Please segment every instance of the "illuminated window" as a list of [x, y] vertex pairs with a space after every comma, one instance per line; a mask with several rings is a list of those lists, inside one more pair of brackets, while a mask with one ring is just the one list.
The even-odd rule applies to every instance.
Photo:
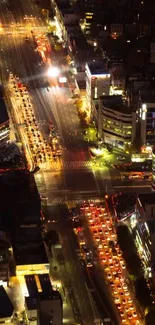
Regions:
[[95, 91], [94, 98], [97, 98], [97, 87], [95, 87]]

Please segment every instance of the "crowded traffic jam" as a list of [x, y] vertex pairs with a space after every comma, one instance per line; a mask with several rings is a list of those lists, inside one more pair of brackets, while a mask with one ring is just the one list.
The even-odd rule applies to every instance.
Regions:
[[[10, 84], [13, 97], [14, 95], [18, 117], [20, 114], [20, 122], [21, 126], [23, 125], [22, 133], [23, 132], [25, 137], [27, 138], [30, 150], [31, 158], [33, 161], [34, 165], [44, 167], [48, 167], [49, 163], [53, 160], [53, 156], [50, 144], [48, 143], [40, 131], [38, 125], [37, 121], [34, 114], [34, 110], [32, 104], [28, 91], [25, 85], [21, 84], [18, 77], [16, 77], [11, 74], [10, 75]], [[46, 166], [43, 165], [48, 165]]]
[[48, 59], [48, 55], [51, 51], [51, 47], [48, 40], [46, 36], [47, 35], [42, 33], [38, 34], [34, 34], [32, 31], [34, 41], [36, 45], [36, 48], [41, 57], [43, 62], [46, 63]]
[[[112, 293], [113, 300], [118, 310], [122, 324], [129, 325], [138, 325], [142, 324], [141, 316], [137, 310], [136, 304], [134, 300], [134, 295], [129, 289], [128, 272], [119, 247], [117, 243], [117, 238], [114, 223], [104, 204], [100, 205], [97, 205], [92, 202], [90, 203], [84, 203], [81, 207], [81, 212], [82, 218], [85, 218], [87, 224], [92, 236], [93, 242], [97, 250], [98, 257], [98, 261], [103, 267], [104, 273], [108, 284]], [[86, 263], [86, 267], [95, 267], [94, 258], [93, 260], [92, 252], [88, 249], [87, 240], [83, 226], [80, 225], [75, 228], [74, 229], [81, 249], [81, 253]], [[79, 224], [79, 217], [73, 216], [74, 220]]]

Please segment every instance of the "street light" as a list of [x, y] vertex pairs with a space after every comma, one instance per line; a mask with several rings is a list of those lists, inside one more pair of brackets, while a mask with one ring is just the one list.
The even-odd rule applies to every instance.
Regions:
[[60, 71], [57, 67], [50, 67], [47, 72], [48, 77], [57, 77], [59, 75]]

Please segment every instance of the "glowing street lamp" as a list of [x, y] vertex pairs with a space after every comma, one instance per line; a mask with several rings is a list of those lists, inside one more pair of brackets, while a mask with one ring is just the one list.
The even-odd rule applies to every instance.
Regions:
[[60, 71], [57, 67], [50, 67], [47, 72], [48, 77], [57, 77], [59, 75]]

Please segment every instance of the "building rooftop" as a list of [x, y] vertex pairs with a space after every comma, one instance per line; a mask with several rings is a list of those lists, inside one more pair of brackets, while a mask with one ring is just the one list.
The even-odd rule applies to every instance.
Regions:
[[94, 60], [94, 61], [87, 63], [88, 67], [90, 71], [91, 75], [109, 74], [109, 72], [108, 70], [105, 66], [105, 62], [103, 61]]
[[3, 286], [0, 286], [0, 319], [3, 318], [8, 318], [12, 316], [14, 309], [14, 308], [5, 290]]
[[43, 292], [49, 294], [53, 291], [50, 279], [49, 274], [40, 274], [38, 275], [41, 287]]
[[11, 232], [13, 228], [25, 223], [34, 223], [34, 221], [39, 223], [41, 217], [40, 212], [41, 206], [40, 199], [34, 179], [33, 175], [28, 172], [24, 171], [18, 171], [14, 172], [10, 172], [6, 174], [1, 173], [0, 178], [0, 195], [1, 199], [0, 210], [0, 229], [4, 231]]
[[38, 295], [38, 290], [36, 282], [35, 277], [34, 275], [26, 275], [24, 276], [28, 291], [29, 295], [31, 298], [32, 299], [37, 299]]
[[100, 98], [102, 102], [103, 106], [105, 106], [105, 107], [116, 111], [120, 113], [129, 114], [133, 113], [132, 112], [132, 108], [127, 106], [127, 102], [123, 100], [122, 96], [120, 95], [113, 95], [111, 96], [101, 96]]
[[62, 323], [62, 299], [60, 293], [57, 291], [53, 291], [49, 294], [41, 292], [39, 295], [40, 300], [39, 307], [39, 319], [40, 325], [44, 325], [52, 323], [54, 325], [61, 325]]
[[25, 297], [25, 299], [26, 305], [28, 310], [36, 310], [38, 307], [37, 303], [37, 299], [35, 298], [29, 297]]
[[41, 243], [27, 243], [20, 245], [18, 245], [14, 244], [13, 246], [16, 264], [19, 265], [26, 265], [45, 264], [49, 264], [45, 248], [43, 242]]
[[2, 124], [8, 121], [9, 119], [9, 118], [6, 106], [3, 98], [0, 97], [0, 124]]
[[42, 238], [40, 228], [36, 226], [32, 226], [32, 225], [30, 226], [21, 226], [21, 227], [16, 229], [17, 231], [13, 233], [12, 238], [12, 240], [13, 244], [17, 245], [21, 245], [19, 246], [26, 244], [40, 243], [42, 242]]
[[40, 292], [39, 295], [40, 300], [44, 301], [45, 300], [53, 300], [60, 299], [61, 301], [61, 296], [59, 292], [60, 291], [54, 290], [53, 289], [50, 293], [44, 292]]

